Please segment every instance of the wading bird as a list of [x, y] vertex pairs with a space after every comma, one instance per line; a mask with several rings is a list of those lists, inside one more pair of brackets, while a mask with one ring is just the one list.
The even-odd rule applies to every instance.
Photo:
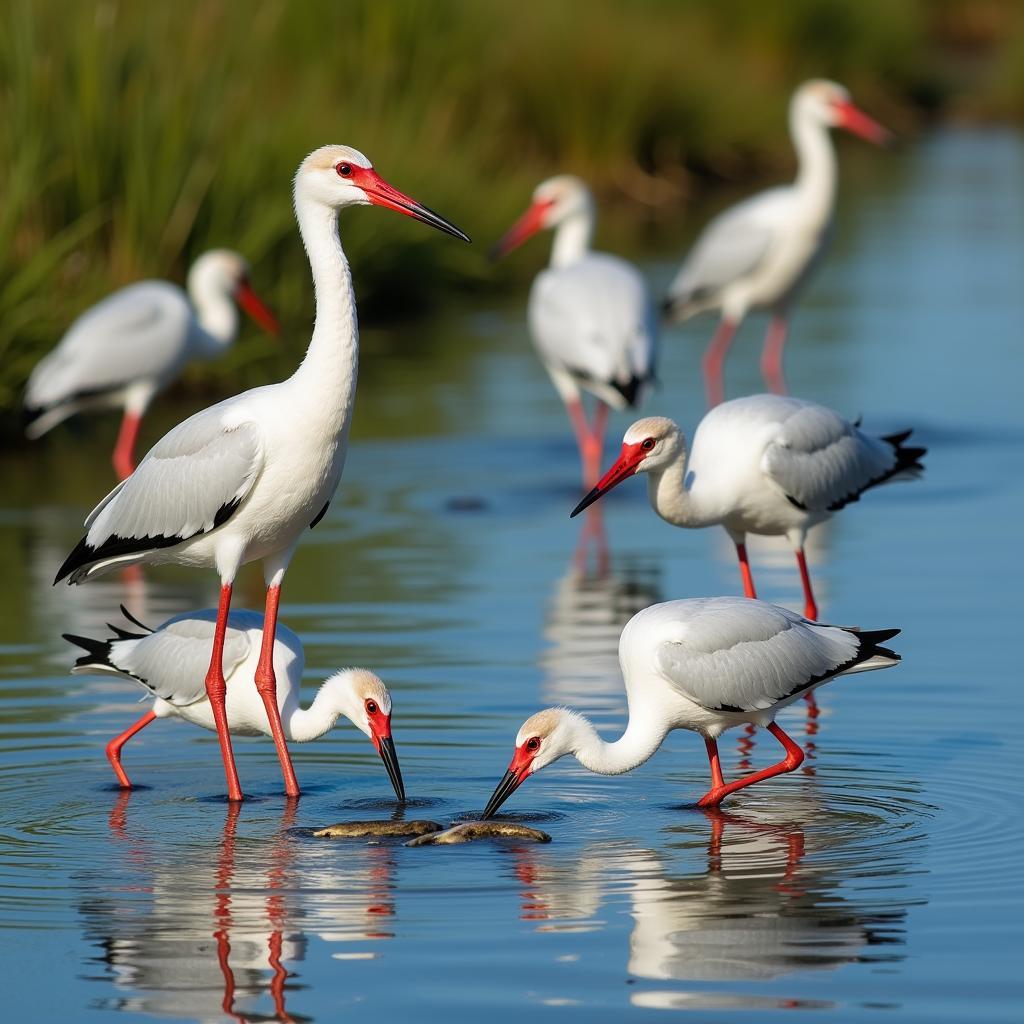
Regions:
[[[595, 220], [594, 200], [585, 183], [572, 175], [559, 175], [537, 185], [530, 207], [496, 245], [492, 254], [496, 259], [514, 249], [541, 229], [555, 230], [549, 267], [536, 275], [527, 305], [529, 326], [537, 352], [566, 407], [577, 438], [585, 483], [591, 487], [599, 474], [609, 405], [618, 410], [638, 406], [655, 375], [656, 324], [644, 278], [634, 266], [617, 256], [590, 250]], [[597, 398], [592, 424], [588, 422], [582, 402], [583, 389]]]
[[[881, 645], [900, 632], [896, 629], [871, 631], [819, 625], [781, 607], [735, 596], [672, 601], [650, 606], [633, 617], [621, 633], [619, 655], [630, 717], [625, 733], [612, 744], [601, 739], [588, 719], [567, 708], [550, 708], [529, 717], [517, 734], [513, 759], [482, 814], [490, 818], [526, 778], [568, 753], [589, 770], [602, 775], [622, 774], [648, 761], [673, 729], [693, 730], [704, 736], [711, 775], [711, 789], [697, 802], [699, 807], [717, 807], [731, 793], [799, 767], [804, 752], [774, 721], [780, 710], [837, 675], [889, 667], [900, 661], [898, 654]], [[767, 728], [787, 751], [783, 761], [732, 782], [723, 780], [716, 739], [726, 729], [748, 723]]]
[[250, 286], [248, 264], [242, 256], [229, 250], [212, 250], [199, 257], [188, 272], [187, 293], [172, 283], [156, 280], [139, 282], [116, 291], [77, 318], [54, 350], [38, 363], [29, 378], [24, 398], [27, 437], [36, 439], [76, 412], [97, 408], [123, 407], [123, 418], [113, 455], [114, 469], [122, 480], [134, 471], [134, 451], [142, 417], [156, 394], [173, 382], [191, 360], [216, 358], [232, 345], [238, 329], [237, 302], [264, 330], [277, 335], [278, 323]]
[[903, 446], [912, 431], [881, 437], [869, 435], [828, 408], [799, 399], [766, 394], [735, 399], [712, 408], [699, 423], [688, 458], [686, 440], [676, 423], [663, 417], [643, 418], [627, 428], [618, 460], [571, 513], [573, 517], [625, 479], [638, 473], [647, 473], [650, 503], [657, 514], [672, 525], [693, 528], [723, 525], [736, 546], [746, 597], [757, 598], [745, 545], [746, 534], [785, 535], [794, 549], [803, 587], [806, 618], [817, 619], [818, 613], [803, 549], [807, 531], [876, 486], [899, 478], [910, 479], [920, 475], [925, 448]]
[[[72, 674], [105, 674], [135, 680], [155, 697], [152, 708], [131, 727], [107, 743], [106, 753], [122, 789], [132, 785], [121, 764], [121, 751], [126, 742], [157, 718], [176, 717], [214, 732], [217, 727], [203, 678], [217, 621], [217, 608], [175, 615], [153, 631], [132, 617], [122, 605], [122, 612], [142, 633], [111, 626], [114, 636], [100, 640], [64, 634], [64, 638], [88, 652], [74, 663]], [[342, 670], [325, 680], [308, 709], [298, 705], [305, 652], [297, 635], [283, 626], [278, 626], [272, 653], [277, 680], [277, 704], [285, 737], [294, 742], [309, 742], [327, 733], [343, 715], [371, 739], [387, 770], [398, 800], [405, 801], [404, 786], [391, 732], [392, 700], [383, 682], [369, 670], [356, 668]], [[224, 636], [223, 663], [226, 686], [225, 710], [230, 733], [243, 736], [272, 735], [267, 711], [252, 681], [262, 647], [262, 615], [250, 610], [235, 610], [230, 613]]]
[[267, 586], [262, 648], [254, 679], [265, 706], [289, 796], [299, 796], [276, 701], [272, 653], [282, 579], [302, 534], [322, 519], [339, 483], [346, 453], [358, 364], [358, 331], [350, 271], [338, 235], [337, 212], [346, 206], [373, 204], [396, 210], [468, 242], [461, 230], [383, 181], [364, 154], [345, 146], [325, 146], [311, 153], [300, 165], [294, 182], [294, 207], [311, 266], [316, 294], [316, 321], [306, 357], [294, 374], [283, 382], [251, 390], [198, 413], [178, 425], [151, 449], [133, 474], [103, 499], [86, 520], [87, 532], [59, 569], [55, 581], [78, 583], [104, 571], [137, 562], [151, 564], [167, 562], [216, 569], [221, 584], [218, 614], [206, 684], [224, 760], [229, 800], [242, 799], [230, 743], [222, 666], [225, 633], [234, 579], [243, 563], [261, 559]]
[[791, 100], [789, 116], [791, 136], [798, 155], [798, 174], [794, 184], [764, 191], [724, 211], [712, 220], [698, 238], [670, 286], [663, 310], [670, 320], [682, 321], [705, 311], [720, 311], [721, 320], [703, 362], [709, 405], [719, 404], [723, 397], [722, 375], [725, 356], [736, 330], [750, 310], [768, 310], [773, 313], [760, 362], [769, 389], [784, 393], [782, 358], [792, 303], [822, 254], [831, 232], [837, 180], [836, 156], [829, 136], [829, 128], [840, 127], [879, 145], [888, 141], [889, 133], [854, 105], [845, 87], [825, 80], [812, 80], [799, 87]]

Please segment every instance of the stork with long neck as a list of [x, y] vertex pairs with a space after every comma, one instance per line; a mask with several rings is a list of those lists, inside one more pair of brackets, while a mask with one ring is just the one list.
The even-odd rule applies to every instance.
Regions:
[[[492, 816], [525, 779], [569, 753], [587, 769], [600, 775], [623, 775], [647, 761], [659, 748], [670, 730], [694, 730], [704, 738], [711, 776], [711, 788], [696, 804], [701, 807], [718, 806], [729, 794], [797, 768], [805, 756], [800, 748], [774, 721], [779, 711], [837, 675], [897, 665], [900, 656], [882, 644], [900, 632], [894, 629], [872, 631], [819, 625], [783, 608], [755, 600], [723, 597], [673, 601], [648, 607], [635, 615], [623, 629], [618, 649], [630, 718], [621, 738], [607, 743], [585, 717], [567, 708], [549, 708], [528, 718], [517, 734], [513, 759], [484, 809], [483, 818]], [[748, 724], [767, 728], [786, 749], [783, 761], [728, 783], [724, 781], [716, 740], [728, 728]]]
[[[528, 306], [529, 327], [540, 358], [565, 405], [577, 439], [586, 485], [593, 486], [599, 472], [608, 410], [638, 406], [654, 379], [657, 330], [645, 281], [636, 267], [619, 257], [590, 249], [596, 218], [594, 198], [584, 182], [573, 175], [557, 175], [536, 186], [530, 207], [495, 246], [492, 254], [498, 258], [519, 246], [542, 228], [555, 232], [548, 267], [538, 274], [531, 289]], [[589, 391], [597, 400], [592, 424], [582, 406], [582, 391]]]
[[772, 313], [760, 364], [768, 387], [777, 394], [785, 392], [782, 362], [791, 306], [824, 251], [831, 233], [837, 181], [836, 155], [829, 135], [830, 128], [843, 128], [878, 145], [888, 140], [888, 132], [856, 107], [844, 86], [824, 80], [813, 80], [800, 85], [790, 103], [789, 126], [798, 161], [798, 171], [794, 184], [764, 191], [728, 209], [713, 219], [701, 233], [668, 289], [663, 309], [668, 319], [681, 322], [704, 311], [719, 311], [721, 320], [703, 359], [709, 406], [724, 400], [723, 371], [725, 356], [739, 326], [749, 311], [764, 309]]
[[131, 476], [108, 495], [86, 519], [87, 532], [59, 569], [56, 579], [77, 583], [113, 568], [137, 562], [171, 562], [216, 569], [222, 586], [206, 686], [222, 749], [229, 799], [242, 800], [225, 711], [225, 680], [221, 665], [234, 578], [243, 563], [261, 559], [267, 588], [262, 648], [255, 672], [255, 684], [264, 703], [289, 797], [299, 794], [278, 709], [272, 654], [282, 579], [301, 536], [324, 516], [340, 479], [344, 464], [358, 368], [358, 327], [350, 270], [337, 232], [337, 211], [349, 206], [373, 204], [396, 210], [463, 240], [469, 238], [454, 225], [384, 182], [364, 155], [347, 146], [325, 146], [311, 153], [300, 166], [294, 181], [295, 212], [312, 270], [316, 295], [316, 322], [305, 359], [289, 380], [243, 393], [190, 417], [158, 442]]
[[573, 517], [633, 474], [647, 474], [650, 505], [661, 518], [675, 526], [692, 529], [721, 524], [735, 544], [746, 597], [757, 597], [746, 549], [746, 534], [786, 536], [794, 550], [804, 594], [804, 615], [815, 620], [819, 613], [803, 548], [808, 530], [859, 498], [865, 491], [891, 481], [917, 478], [922, 471], [925, 448], [905, 445], [911, 430], [885, 436], [873, 436], [827, 407], [799, 399], [767, 394], [734, 399], [712, 408], [699, 423], [689, 455], [684, 434], [671, 419], [651, 416], [633, 423], [626, 432], [618, 459], [571, 513]]
[[233, 343], [238, 330], [238, 306], [245, 310], [264, 330], [277, 335], [279, 325], [249, 283], [249, 265], [241, 255], [224, 248], [203, 253], [189, 269], [186, 292], [168, 281], [143, 281], [118, 290], [79, 316], [55, 348], [33, 370], [26, 387], [24, 406], [27, 437], [36, 439], [75, 413], [99, 408], [122, 407], [123, 417], [112, 460], [119, 478], [124, 479], [134, 470], [134, 452], [142, 418], [155, 396], [177, 378], [190, 360], [219, 358]]
[[[151, 630], [122, 609], [132, 628], [111, 627], [114, 635], [103, 640], [64, 634], [65, 639], [85, 650], [72, 669], [72, 673], [112, 675], [136, 681], [154, 697], [152, 708], [130, 727], [107, 744], [106, 753], [121, 788], [130, 789], [132, 785], [121, 763], [122, 749], [128, 740], [157, 719], [175, 717], [214, 732], [218, 726], [201, 676], [218, 620], [216, 608], [177, 615]], [[300, 639], [290, 630], [278, 625], [272, 658], [279, 683], [276, 696], [283, 731], [289, 741], [303, 743], [318, 739], [332, 729], [341, 716], [349, 720], [372, 741], [385, 766], [399, 800], [405, 800], [405, 790], [391, 732], [392, 699], [384, 683], [369, 670], [356, 668], [341, 670], [325, 680], [307, 709], [298, 704], [305, 656]], [[262, 615], [252, 610], [232, 610], [225, 634], [226, 715], [231, 735], [273, 735], [267, 711], [252, 682], [262, 645]]]

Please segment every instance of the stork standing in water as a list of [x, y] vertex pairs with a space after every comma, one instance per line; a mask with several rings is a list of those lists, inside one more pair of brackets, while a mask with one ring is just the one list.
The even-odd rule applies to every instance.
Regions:
[[[217, 620], [217, 608], [176, 615], [153, 631], [132, 617], [122, 605], [122, 612], [141, 633], [112, 626], [114, 636], [100, 640], [64, 634], [64, 638], [88, 652], [77, 660], [71, 673], [114, 675], [136, 681], [155, 697], [151, 710], [106, 746], [107, 756], [122, 788], [131, 789], [130, 781], [121, 764], [121, 751], [127, 741], [158, 718], [176, 717], [214, 732], [217, 726], [203, 679]], [[308, 709], [298, 705], [305, 654], [297, 634], [278, 624], [273, 653], [279, 714], [286, 737], [293, 742], [307, 742], [323, 736], [343, 715], [371, 739], [386, 768], [399, 801], [405, 801], [404, 786], [391, 732], [392, 697], [382, 681], [368, 669], [345, 669], [326, 679]], [[262, 646], [262, 615], [251, 610], [232, 610], [224, 637], [225, 707], [230, 733], [243, 736], [272, 735], [268, 715], [252, 681]]]
[[689, 455], [683, 434], [673, 421], [659, 416], [639, 420], [627, 429], [619, 458], [570, 515], [575, 516], [621, 482], [637, 473], [647, 473], [650, 503], [657, 514], [672, 525], [693, 528], [722, 525], [736, 546], [746, 597], [757, 598], [745, 544], [746, 534], [785, 535], [793, 546], [803, 587], [806, 618], [817, 619], [818, 612], [804, 553], [806, 531], [857, 499], [868, 489], [893, 480], [915, 478], [921, 473], [925, 448], [904, 446], [912, 431], [881, 437], [871, 436], [826, 407], [795, 398], [764, 394], [735, 399], [712, 408], [699, 423]]
[[[599, 474], [609, 405], [617, 410], [638, 406], [654, 379], [657, 329], [645, 281], [637, 269], [624, 259], [590, 249], [595, 221], [594, 199], [584, 182], [572, 175], [559, 175], [538, 184], [529, 209], [494, 247], [495, 259], [513, 250], [541, 229], [555, 230], [549, 267], [538, 274], [531, 288], [528, 307], [529, 326], [539, 356], [566, 407], [577, 438], [586, 486], [593, 486]], [[592, 424], [588, 422], [581, 399], [584, 389], [597, 398]]]
[[[735, 597], [717, 597], [666, 602], [643, 609], [627, 623], [620, 638], [619, 659], [625, 683], [629, 720], [624, 734], [612, 744], [601, 739], [588, 719], [567, 708], [549, 708], [528, 718], [517, 734], [513, 759], [486, 806], [482, 817], [491, 817], [526, 778], [568, 753], [589, 770], [606, 776], [625, 773], [648, 761], [673, 729], [693, 730], [704, 737], [711, 775], [711, 789], [697, 802], [699, 807], [717, 807], [729, 794], [796, 768], [803, 762], [803, 750], [774, 722], [778, 711], [839, 674], [886, 668], [898, 663], [900, 655], [881, 645], [900, 632], [896, 629], [870, 631], [819, 625], [776, 605]], [[727, 729], [748, 723], [767, 728], [783, 746], [787, 754], [779, 763], [728, 783], [723, 778], [716, 738]]]
[[191, 360], [216, 358], [232, 345], [238, 330], [237, 302], [266, 332], [278, 334], [278, 323], [250, 286], [248, 264], [241, 255], [221, 248], [201, 255], [189, 270], [186, 292], [167, 281], [142, 281], [114, 292], [77, 318], [54, 350], [38, 363], [28, 381], [24, 401], [27, 437], [36, 439], [67, 418], [85, 409], [123, 407], [123, 418], [113, 455], [113, 465], [122, 480], [135, 470], [134, 451], [142, 418], [156, 394], [173, 382]]
[[703, 365], [709, 405], [716, 405], [724, 399], [723, 368], [726, 353], [739, 325], [751, 310], [769, 310], [772, 315], [760, 363], [768, 388], [778, 393], [785, 393], [782, 360], [791, 306], [822, 254], [831, 234], [837, 181], [836, 155], [829, 136], [829, 128], [841, 127], [876, 144], [886, 143], [890, 134], [853, 104], [846, 89], [832, 81], [814, 80], [801, 84], [792, 97], [789, 114], [790, 132], [798, 156], [798, 174], [794, 184], [764, 191], [724, 211], [712, 220], [698, 238], [670, 286], [663, 310], [670, 320], [682, 321], [705, 311], [720, 311], [721, 321], [704, 357]]
[[279, 756], [288, 796], [300, 795], [279, 714], [272, 654], [282, 579], [301, 536], [322, 518], [339, 483], [346, 453], [358, 364], [358, 331], [350, 271], [337, 231], [337, 212], [346, 206], [373, 204], [396, 210], [468, 242], [468, 237], [454, 225], [384, 182], [364, 155], [346, 146], [325, 146], [311, 153], [299, 167], [294, 184], [294, 204], [302, 238], [311, 264], [316, 296], [316, 321], [306, 357], [294, 374], [281, 383], [254, 389], [198, 413], [181, 423], [153, 447], [132, 475], [103, 499], [86, 520], [87, 532], [59, 569], [55, 581], [78, 583], [104, 571], [136, 562], [151, 564], [167, 562], [216, 569], [221, 582], [217, 621], [205, 684], [221, 746], [230, 800], [242, 799], [230, 741], [222, 663], [233, 582], [242, 564], [261, 559], [267, 587], [262, 646], [255, 677]]

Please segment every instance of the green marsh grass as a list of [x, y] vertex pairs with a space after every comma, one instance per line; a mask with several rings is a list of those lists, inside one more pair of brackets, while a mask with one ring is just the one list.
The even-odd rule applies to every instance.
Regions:
[[915, 105], [941, 101], [944, 79], [930, 41], [935, 6], [921, 0], [789, 0], [785, 3], [678, 0], [519, 0], [437, 0], [308, 2], [217, 0], [146, 3], [141, 0], [7, 0], [0, 47], [0, 410], [13, 410], [30, 368], [79, 312], [114, 288], [149, 275], [182, 281], [190, 259], [209, 246], [231, 245], [252, 260], [254, 280], [285, 323], [286, 345], [279, 348], [250, 332], [226, 360], [201, 370], [206, 379], [242, 387], [287, 371], [308, 334], [313, 298], [290, 206], [290, 178], [303, 154], [325, 142], [344, 142], [364, 150], [387, 179], [464, 227], [478, 244], [470, 248], [389, 214], [352, 211], [342, 224], [364, 318], [379, 319], [422, 308], [462, 289], [492, 287], [529, 266], [522, 260], [496, 274], [483, 258], [488, 245], [524, 205], [537, 179], [559, 170], [574, 170], [591, 180], [606, 203], [639, 219], [652, 208], [682, 208], [705, 179], [741, 180], [788, 171], [791, 158], [784, 128], [786, 104], [792, 85], [813, 74], [846, 81], [867, 109], [905, 125]]

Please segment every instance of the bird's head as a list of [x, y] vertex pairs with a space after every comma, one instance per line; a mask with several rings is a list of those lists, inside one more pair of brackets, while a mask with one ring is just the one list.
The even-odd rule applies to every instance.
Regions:
[[685, 440], [680, 429], [674, 421], [664, 417], [646, 417], [633, 423], [626, 431], [619, 457], [597, 484], [580, 502], [569, 516], [574, 517], [624, 480], [638, 473], [649, 472], [666, 468], [678, 459], [685, 446]]
[[795, 112], [808, 116], [824, 126], [842, 128], [877, 145], [886, 145], [892, 136], [889, 131], [858, 108], [853, 102], [847, 89], [838, 83], [822, 79], [815, 79], [802, 84], [793, 96], [793, 108]]
[[295, 180], [295, 196], [311, 199], [332, 209], [339, 209], [351, 205], [377, 205], [402, 213], [465, 241], [470, 241], [469, 237], [452, 223], [388, 184], [374, 169], [369, 159], [357, 150], [344, 146], [330, 145], [319, 148], [307, 156], [298, 169]]
[[552, 177], [540, 183], [534, 191], [530, 206], [493, 248], [491, 254], [494, 259], [500, 258], [519, 246], [539, 231], [554, 228], [569, 218], [581, 214], [589, 214], [593, 207], [593, 198], [587, 185], [580, 179], [572, 175], [565, 174]]
[[366, 669], [352, 668], [338, 672], [324, 683], [323, 689], [332, 695], [332, 701], [340, 714], [346, 717], [371, 740], [385, 765], [399, 801], [405, 801], [404, 785], [391, 732], [392, 701], [388, 689], [378, 676]]
[[203, 253], [193, 264], [189, 272], [187, 286], [191, 295], [200, 296], [212, 294], [230, 297], [264, 330], [273, 335], [280, 334], [280, 327], [274, 315], [255, 292], [250, 282], [250, 267], [248, 261], [240, 254], [230, 249], [215, 249]]
[[573, 753], [579, 745], [581, 733], [586, 729], [582, 716], [566, 708], [549, 708], [533, 715], [524, 722], [516, 737], [514, 754], [508, 769], [491, 796], [482, 814], [483, 819], [491, 818], [500, 807], [522, 783], [527, 778], [566, 754]]

